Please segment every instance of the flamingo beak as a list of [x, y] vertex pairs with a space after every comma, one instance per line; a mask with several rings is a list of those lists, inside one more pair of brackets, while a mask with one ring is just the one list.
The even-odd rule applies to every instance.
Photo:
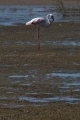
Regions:
[[52, 20], [53, 23], [54, 20], [54, 16], [51, 16]]

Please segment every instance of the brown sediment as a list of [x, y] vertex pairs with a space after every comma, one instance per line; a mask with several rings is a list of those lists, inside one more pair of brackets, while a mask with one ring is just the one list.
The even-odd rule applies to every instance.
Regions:
[[[74, 65], [71, 64], [74, 62], [79, 63], [80, 58], [79, 53], [80, 55], [80, 47], [78, 46], [57, 46], [53, 46], [48, 44], [44, 45], [41, 45], [41, 47], [40, 51], [38, 50], [37, 49], [37, 29], [35, 26], [31, 26], [27, 27], [24, 25], [20, 26], [1, 26], [0, 29], [1, 29], [0, 34], [0, 46], [1, 44], [0, 51], [0, 64], [17, 64], [18, 66], [17, 68], [20, 67], [21, 63], [25, 63], [30, 64], [29, 68], [31, 67], [51, 67], [56, 68], [73, 69], [80, 70], [80, 69], [78, 66]], [[60, 42], [68, 40], [71, 41], [79, 41], [80, 37], [79, 30], [80, 24], [78, 23], [53, 23], [53, 25], [49, 28], [41, 28], [40, 34], [41, 44], [47, 41], [60, 41]], [[36, 45], [30, 45], [26, 43], [27, 41], [30, 42], [34, 43]], [[23, 42], [22, 44], [17, 42]], [[66, 65], [64, 64], [62, 63], [66, 63]], [[40, 64], [44, 63], [43, 64], [43, 65]], [[3, 71], [2, 68], [1, 71]], [[16, 70], [18, 69], [14, 69]], [[33, 65], [34, 63], [34, 66]], [[9, 72], [9, 69], [8, 70]]]
[[[17, 83], [15, 84], [10, 84], [10, 78], [7, 77], [14, 74], [25, 74], [27, 70], [35, 69], [39, 69], [39, 73], [40, 72], [44, 69], [49, 70], [47, 69], [61, 70], [66, 71], [64, 70], [70, 71], [68, 70], [80, 71], [80, 46], [70, 46], [72, 45], [66, 46], [62, 46], [64, 45], [57, 46], [48, 44], [44, 45], [43, 43], [47, 42], [46, 41], [46, 40], [51, 41], [56, 41], [60, 40], [60, 42], [64, 41], [67, 39], [70, 41], [80, 41], [80, 24], [78, 23], [53, 23], [53, 25], [49, 28], [41, 28], [40, 34], [41, 44], [41, 48], [39, 51], [37, 48], [37, 37], [36, 32], [37, 34], [37, 28], [34, 26], [28, 26], [28, 27], [24, 25], [16, 26], [0, 26], [0, 77], [1, 75], [0, 82], [0, 95], [4, 97], [4, 96], [10, 98], [8, 99], [0, 99], [0, 119], [2, 120], [6, 119], [7, 120], [18, 120], [16, 119], [22, 120], [26, 119], [27, 120], [33, 119], [34, 120], [54, 120], [52, 119], [59, 120], [57, 119], [64, 120], [79, 120], [80, 118], [79, 111], [80, 113], [80, 104], [66, 104], [63, 102], [57, 102], [45, 103], [40, 106], [35, 106], [31, 103], [27, 101], [16, 101], [16, 100], [19, 96], [23, 96], [25, 90], [26, 92], [31, 91], [39, 93], [40, 94], [34, 95], [28, 94], [28, 98], [30, 96], [32, 97], [41, 98], [61, 95], [66, 96], [66, 95], [71, 96], [77, 96], [79, 99], [80, 93], [80, 92], [73, 91], [67, 92], [60, 93], [57, 88], [58, 84], [58, 82], [52, 89], [48, 80], [42, 82], [44, 83], [39, 83], [40, 79], [39, 79], [37, 83], [35, 83], [30, 86], [24, 86], [23, 83], [23, 79], [21, 79], [22, 85]], [[12, 87], [14, 89], [13, 91], [18, 88], [19, 90], [13, 94], [8, 94], [7, 95], [6, 90], [8, 87]], [[17, 103], [28, 105], [21, 107], [17, 108], [13, 108]], [[1, 103], [8, 104], [14, 106], [10, 109], [8, 105], [7, 108], [2, 106]], [[54, 94], [46, 95], [43, 94], [44, 91], [49, 93], [54, 90]], [[25, 43], [28, 42], [26, 41], [33, 43], [34, 45]], [[59, 78], [55, 78], [55, 81], [61, 80]], [[47, 87], [44, 88], [45, 84]], [[13, 97], [16, 96], [16, 99]], [[32, 82], [31, 78], [30, 81]], [[75, 63], [77, 64], [72, 64]]]
[[63, 105], [53, 104], [49, 104], [51, 105], [41, 107], [39, 106], [32, 107], [28, 106], [30, 107], [25, 107], [17, 109], [6, 109], [8, 108], [4, 109], [3, 107], [2, 111], [0, 108], [0, 116], [1, 120], [5, 119], [10, 120], [15, 120], [13, 119], [18, 120], [18, 119], [21, 120], [25, 120], [23, 119], [30, 120], [30, 119], [37, 120], [42, 120], [40, 119], [45, 120], [54, 120], [52, 119], [59, 120], [57, 119], [64, 120], [70, 120], [68, 119], [73, 120], [73, 119], [76, 120], [80, 120], [80, 114], [79, 116], [80, 109], [80, 105]]

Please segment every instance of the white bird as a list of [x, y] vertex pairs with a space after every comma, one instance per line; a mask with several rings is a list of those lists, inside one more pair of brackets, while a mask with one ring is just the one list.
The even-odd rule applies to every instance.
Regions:
[[49, 14], [45, 17], [48, 19], [46, 19], [42, 17], [34, 18], [25, 24], [28, 25], [36, 25], [38, 27], [38, 31], [37, 35], [38, 39], [38, 49], [40, 49], [40, 44], [39, 35], [40, 27], [45, 27], [43, 26], [47, 27], [45, 26], [50, 26], [53, 21], [54, 21], [54, 17], [53, 14]]

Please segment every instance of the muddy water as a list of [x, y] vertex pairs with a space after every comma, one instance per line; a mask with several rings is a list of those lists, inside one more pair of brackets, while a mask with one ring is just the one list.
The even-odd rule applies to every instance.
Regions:
[[47, 105], [51, 103], [80, 104], [80, 36], [79, 32], [80, 30], [79, 23], [54, 23], [48, 30], [40, 29], [42, 34], [44, 30], [45, 31], [43, 35], [42, 37], [41, 35], [41, 47], [40, 51], [37, 50], [36, 33], [36, 31], [34, 27], [27, 27], [23, 25], [19, 26], [0, 26], [1, 29], [0, 34], [0, 107], [10, 107], [31, 106], [36, 106], [43, 105], [41, 106]]
[[23, 24], [32, 19], [32, 18], [39, 17], [39, 16], [46, 17], [47, 14], [52, 13], [54, 15], [55, 21], [56, 22], [80, 22], [79, 8], [77, 8], [74, 6], [67, 6], [67, 9], [71, 10], [69, 11], [67, 16], [63, 17], [63, 15], [60, 11], [56, 11], [56, 7], [54, 6], [0, 6], [0, 25], [10, 25]]
[[[45, 42], [43, 41], [41, 42], [41, 46], [49, 45], [54, 46], [75, 46], [73, 47], [78, 46], [80, 46], [80, 42], [76, 40], [77, 41], [73, 41], [68, 38], [69, 39], [67, 39], [63, 41], [58, 40], [56, 41], [57, 40], [52, 41], [48, 40], [50, 41], [46, 40]], [[21, 41], [15, 42], [12, 44], [19, 45], [27, 45], [36, 46], [36, 43], [33, 41], [28, 41], [24, 40], [26, 41]], [[5, 42], [0, 45], [3, 46], [7, 46], [11, 44], [11, 42], [6, 42], [5, 40]]]
[[[48, 69], [44, 69], [42, 70], [38, 68], [39, 69], [36, 69], [26, 70], [26, 74], [25, 72], [24, 74], [20, 72], [19, 74], [13, 73], [12, 73], [7, 76], [8, 75], [1, 76], [2, 79], [4, 79], [3, 84], [6, 80], [6, 86], [2, 85], [4, 86], [0, 87], [1, 90], [6, 90], [0, 96], [0, 102], [1, 100], [0, 106], [9, 107], [17, 107], [29, 105], [46, 105], [46, 103], [53, 102], [62, 102], [70, 104], [79, 104], [80, 102], [80, 98], [79, 94], [80, 90], [80, 72], [78, 71], [64, 71], [60, 70], [56, 71]], [[7, 67], [9, 66], [7, 65], [6, 65]], [[10, 103], [8, 102], [11, 101]], [[4, 94], [5, 92], [5, 96]]]

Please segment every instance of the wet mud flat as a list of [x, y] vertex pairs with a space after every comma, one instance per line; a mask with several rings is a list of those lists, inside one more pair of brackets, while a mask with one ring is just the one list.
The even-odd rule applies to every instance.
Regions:
[[63, 120], [71, 119], [71, 120], [75, 119], [79, 120], [80, 118], [79, 114], [80, 108], [80, 24], [78, 23], [53, 23], [53, 25], [49, 28], [41, 28], [40, 34], [41, 44], [41, 48], [39, 51], [37, 48], [37, 29], [35, 26], [31, 26], [27, 27], [25, 25], [11, 26], [0, 26], [0, 120], [5, 119], [10, 120], [15, 118], [15, 120], [20, 119], [35, 119], [33, 120], [42, 119], [48, 119], [52, 120], [53, 118], [56, 120], [61, 118]]

